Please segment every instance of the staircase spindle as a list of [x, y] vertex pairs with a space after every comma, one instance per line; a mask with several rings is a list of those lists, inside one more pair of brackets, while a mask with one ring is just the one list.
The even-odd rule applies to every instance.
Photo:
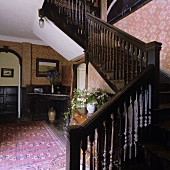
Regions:
[[85, 138], [83, 138], [81, 148], [83, 153], [82, 154], [82, 158], [83, 156], [82, 161], [82, 169], [85, 170], [86, 170], [86, 158], [87, 144], [87, 137]]
[[110, 161], [109, 170], [112, 170], [113, 169], [114, 155], [113, 157], [114, 151], [114, 113], [112, 113], [111, 116], [111, 126], [112, 124], [111, 129], [111, 142], [110, 155]]
[[131, 101], [132, 109], [132, 114], [131, 112], [132, 116], [131, 123], [132, 123], [131, 128], [131, 154], [129, 155], [131, 155], [130, 159], [133, 157], [135, 157], [135, 107], [136, 93], [134, 93], [131, 98], [132, 103]]
[[148, 84], [147, 89], [147, 125], [150, 125], [151, 123], [151, 92], [152, 88], [151, 90], [151, 86], [152, 85]]
[[123, 39], [122, 46], [123, 50], [122, 57], [123, 58], [122, 61], [122, 78], [124, 81], [125, 83], [125, 68], [126, 54], [125, 50], [126, 46], [126, 43]]
[[107, 161], [106, 163], [107, 159], [106, 157], [107, 155], [107, 132], [106, 125], [106, 121], [103, 122], [104, 130], [104, 149], [103, 158], [104, 156], [103, 163], [103, 170], [107, 170]]
[[130, 105], [128, 101], [127, 102], [125, 105], [125, 116], [124, 120], [125, 118], [124, 133], [124, 147], [123, 145], [124, 153], [123, 159], [125, 162], [128, 157], [128, 155], [129, 151], [127, 150], [131, 150], [127, 147], [129, 146], [130, 148], [129, 141], [130, 141], [129, 137], [131, 133], [130, 129], [129, 128], [129, 117], [130, 111], [129, 113], [130, 106], [129, 108]]
[[93, 170], [94, 166], [94, 148], [93, 150], [94, 141], [95, 137], [94, 139], [95, 133], [95, 131], [94, 131], [90, 134], [89, 138], [90, 144], [90, 169]]
[[135, 157], [137, 157], [137, 145], [136, 145], [138, 141], [138, 135], [139, 123], [139, 119], [138, 115], [139, 116], [138, 112], [140, 109], [139, 110], [139, 105], [138, 101], [139, 103], [138, 90], [136, 93], [136, 99], [134, 103], [134, 107], [135, 111], [134, 114], [135, 112], [134, 119], [135, 119], [134, 122], [135, 120], [134, 127], [135, 125], [134, 130], [134, 138], [135, 152]]
[[115, 55], [114, 59], [115, 57], [115, 62], [114, 65], [115, 63], [114, 68], [115, 72], [114, 79], [117, 80], [118, 78], [118, 38], [119, 37], [115, 36], [115, 51], [114, 49], [115, 53], [114, 55]]
[[123, 155], [123, 147], [125, 143], [124, 136], [125, 124], [125, 120], [123, 115], [125, 110], [126, 110], [126, 108], [124, 104], [125, 103], [121, 103], [119, 108], [118, 109], [119, 124], [118, 131], [119, 129], [118, 136], [118, 154], [117, 152], [118, 156], [118, 166], [121, 166], [122, 165]]
[[103, 141], [103, 136], [104, 134], [103, 125], [100, 125], [97, 129], [97, 167], [98, 169], [102, 169], [102, 165], [103, 155], [103, 145], [102, 147]]
[[127, 41], [126, 48], [126, 58], [125, 62], [126, 66], [125, 69], [126, 73], [124, 74], [126, 74], [125, 79], [125, 84], [128, 84], [129, 80], [129, 70], [130, 72], [129, 67], [129, 56], [128, 58], [129, 54], [129, 44]]
[[115, 37], [114, 33], [112, 33], [111, 44], [111, 70], [113, 70], [114, 71], [113, 74], [114, 77], [115, 71], [114, 72], [115, 68], [114, 70], [115, 60], [114, 56], [115, 52], [115, 43], [114, 39]]

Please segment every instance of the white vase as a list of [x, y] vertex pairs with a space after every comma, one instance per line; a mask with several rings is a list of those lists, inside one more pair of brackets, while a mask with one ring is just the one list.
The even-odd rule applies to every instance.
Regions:
[[87, 103], [86, 110], [87, 108], [88, 114], [86, 115], [91, 116], [95, 111], [95, 104], [91, 103]]
[[52, 83], [51, 88], [51, 93], [54, 93], [54, 85]]

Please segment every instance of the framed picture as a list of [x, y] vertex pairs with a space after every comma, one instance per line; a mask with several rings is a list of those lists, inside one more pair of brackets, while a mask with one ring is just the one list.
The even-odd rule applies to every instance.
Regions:
[[10, 68], [1, 68], [1, 77], [14, 77], [14, 69]]
[[43, 88], [34, 88], [34, 93], [43, 93]]
[[36, 61], [36, 76], [39, 77], [46, 77], [46, 73], [50, 71], [59, 71], [59, 61], [57, 60], [43, 59], [37, 58]]

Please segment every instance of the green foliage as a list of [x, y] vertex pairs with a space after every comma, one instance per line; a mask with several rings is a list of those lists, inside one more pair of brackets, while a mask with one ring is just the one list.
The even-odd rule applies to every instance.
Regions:
[[74, 110], [79, 108], [86, 107], [87, 103], [95, 104], [96, 108], [98, 109], [110, 99], [110, 95], [109, 97], [108, 94], [104, 91], [102, 89], [98, 88], [99, 89], [93, 89], [88, 91], [87, 89], [79, 90], [81, 89], [74, 89], [73, 93], [73, 97], [71, 101], [71, 107], [69, 107], [67, 112], [64, 113], [66, 119], [73, 114]]

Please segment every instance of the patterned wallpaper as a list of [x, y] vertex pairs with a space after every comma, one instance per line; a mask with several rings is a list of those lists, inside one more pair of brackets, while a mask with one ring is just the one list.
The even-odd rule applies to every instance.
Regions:
[[[40, 85], [49, 84], [49, 81], [44, 77], [36, 77], [36, 58], [40, 58], [53, 59], [59, 60], [59, 70], [62, 75], [62, 66], [68, 65], [71, 63], [63, 57], [58, 53], [48, 46], [44, 46], [27, 43], [8, 42], [4, 41], [0, 41], [0, 48], [3, 48], [3, 46], [8, 46], [10, 50], [11, 49], [15, 51], [21, 56], [22, 60], [22, 86], [25, 86], [31, 84], [35, 84]], [[67, 74], [65, 74], [63, 75], [69, 76], [71, 76]], [[69, 79], [70, 81], [70, 78]]]
[[40, 58], [49, 59], [59, 60], [59, 71], [62, 75], [62, 66], [68, 65], [69, 63], [69, 61], [68, 61], [58, 53], [50, 47], [48, 46], [46, 46], [32, 45], [32, 84], [37, 84], [41, 85], [45, 84], [49, 84], [49, 81], [44, 77], [36, 77], [36, 58]]
[[22, 57], [22, 44], [21, 43], [13, 42], [1, 41], [0, 39], [0, 48], [3, 48], [3, 46], [7, 46], [11, 49], [15, 51]]
[[22, 85], [27, 86], [25, 85], [31, 84], [31, 76], [32, 78], [31, 69], [31, 44], [29, 43], [22, 43], [22, 47], [23, 51], [22, 56]]
[[153, 0], [138, 10], [121, 20], [115, 24], [113, 25], [115, 26], [134, 36], [138, 38], [146, 43], [153, 41], [157, 41], [162, 43], [162, 48], [160, 56], [160, 68], [170, 75], [170, 0]]
[[88, 77], [88, 89], [96, 88], [100, 88], [109, 93], [113, 93], [112, 89], [111, 89], [99, 74], [91, 64], [89, 62], [88, 69], [89, 70]]

